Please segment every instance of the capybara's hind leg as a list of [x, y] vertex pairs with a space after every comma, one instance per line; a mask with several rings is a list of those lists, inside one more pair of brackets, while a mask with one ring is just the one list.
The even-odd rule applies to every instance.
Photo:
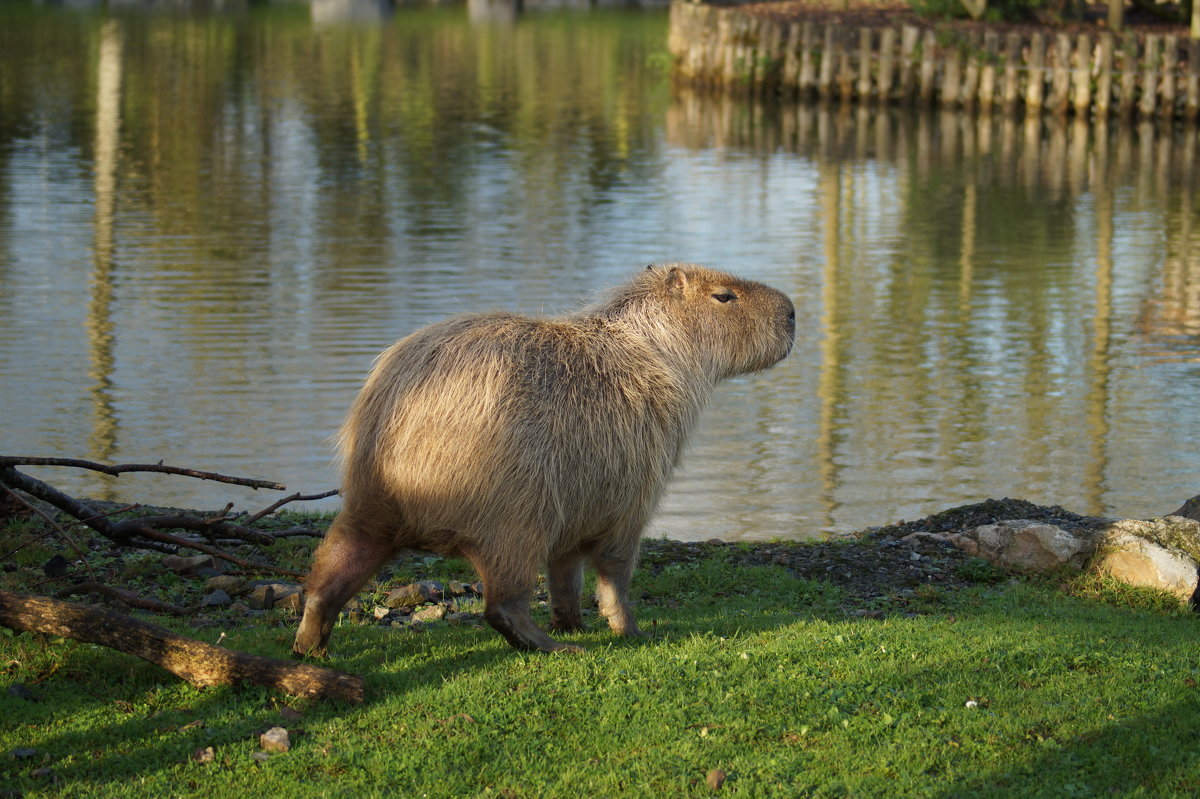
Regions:
[[293, 646], [293, 655], [297, 657], [322, 657], [326, 655], [328, 642], [333, 625], [341, 609], [396, 551], [392, 538], [367, 533], [352, 526], [343, 513], [334, 523], [315, 553], [312, 568], [305, 582], [305, 601], [304, 612]]
[[584, 630], [581, 614], [581, 597], [583, 581], [582, 557], [579, 553], [574, 552], [551, 559], [548, 565], [548, 578], [551, 614], [550, 630], [563, 632]]
[[530, 614], [530, 605], [537, 576], [538, 556], [535, 552], [505, 553], [500, 558], [485, 552], [471, 551], [464, 549], [464, 554], [472, 561], [484, 584], [484, 619], [515, 648], [548, 652], [566, 651], [579, 652], [583, 648], [557, 641], [536, 625]]
[[628, 598], [628, 594], [640, 542], [635, 539], [631, 546], [616, 547], [595, 554], [592, 559], [597, 572], [597, 598], [600, 612], [607, 620], [612, 631], [619, 636], [635, 637], [644, 635], [637, 626]]

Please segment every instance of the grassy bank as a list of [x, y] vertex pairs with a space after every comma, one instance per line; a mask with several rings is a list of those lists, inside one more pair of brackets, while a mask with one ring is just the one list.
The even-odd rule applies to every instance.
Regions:
[[[487, 628], [438, 622], [417, 630], [346, 621], [334, 632], [332, 666], [365, 675], [368, 699], [364, 706], [288, 703], [288, 698], [257, 689], [195, 689], [129, 656], [74, 642], [0, 632], [0, 660], [7, 685], [23, 685], [0, 696], [0, 794], [34, 796], [391, 796], [693, 796], [713, 793], [705, 775], [725, 772], [718, 793], [745, 796], [1192, 796], [1200, 792], [1200, 757], [1196, 723], [1200, 658], [1195, 617], [1142, 592], [1121, 592], [1090, 580], [1044, 582], [1006, 579], [972, 561], [959, 561], [946, 585], [925, 584], [864, 614], [850, 610], [846, 588], [796, 577], [782, 566], [750, 564], [751, 547], [705, 547], [690, 559], [651, 558], [636, 579], [640, 621], [653, 637], [633, 642], [615, 640], [590, 616], [595, 631], [569, 637], [589, 650], [580, 656], [518, 654]], [[284, 656], [296, 623], [285, 611], [250, 619], [229, 615], [189, 621], [153, 619], [199, 638], [256, 653]], [[469, 577], [458, 560], [399, 564], [392, 580]], [[289, 729], [292, 749], [263, 757], [257, 734], [274, 725]]]

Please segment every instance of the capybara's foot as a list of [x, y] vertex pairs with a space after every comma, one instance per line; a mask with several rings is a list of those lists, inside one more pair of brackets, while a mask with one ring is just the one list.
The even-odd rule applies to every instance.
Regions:
[[585, 632], [587, 629], [580, 618], [577, 614], [574, 616], [568, 616], [560, 617], [556, 615], [552, 617], [549, 627], [552, 632]]
[[525, 650], [549, 652], [568, 651], [583, 651], [581, 647], [557, 641], [536, 625], [530, 615], [526, 598], [520, 598], [498, 602], [488, 603], [483, 614], [488, 624], [498, 631], [514, 648]]
[[328, 657], [327, 649], [323, 648], [314, 648], [307, 651], [303, 651], [294, 644], [291, 653], [291, 657], [297, 660], [320, 659], [324, 659]]

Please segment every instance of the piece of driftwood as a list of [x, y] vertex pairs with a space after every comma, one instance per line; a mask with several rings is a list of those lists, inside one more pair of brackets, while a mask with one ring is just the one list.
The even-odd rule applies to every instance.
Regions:
[[364, 686], [361, 677], [307, 664], [243, 653], [208, 644], [110, 610], [64, 601], [0, 590], [0, 624], [17, 631], [39, 632], [96, 644], [134, 655], [161, 667], [196, 686], [252, 684], [277, 689], [294, 696], [338, 700], [358, 703], [364, 700]]

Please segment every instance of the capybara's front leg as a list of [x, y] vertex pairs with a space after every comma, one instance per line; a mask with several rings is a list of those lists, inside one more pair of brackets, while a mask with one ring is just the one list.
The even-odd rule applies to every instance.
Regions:
[[326, 656], [329, 638], [338, 614], [345, 605], [394, 553], [395, 547], [391, 540], [362, 533], [353, 528], [349, 522], [343, 520], [344, 512], [331, 527], [322, 543], [316, 550], [311, 570], [305, 581], [305, 599], [304, 612], [293, 646], [293, 657], [322, 657]]
[[581, 631], [585, 629], [581, 615], [581, 598], [583, 582], [583, 569], [582, 558], [579, 553], [572, 553], [551, 559], [548, 565], [548, 578], [551, 613], [550, 630], [564, 632]]
[[592, 560], [597, 572], [597, 598], [600, 612], [608, 621], [611, 630], [617, 635], [631, 637], [640, 637], [644, 635], [637, 625], [628, 597], [632, 575], [636, 562], [640, 542], [635, 538], [632, 544], [595, 553]]

